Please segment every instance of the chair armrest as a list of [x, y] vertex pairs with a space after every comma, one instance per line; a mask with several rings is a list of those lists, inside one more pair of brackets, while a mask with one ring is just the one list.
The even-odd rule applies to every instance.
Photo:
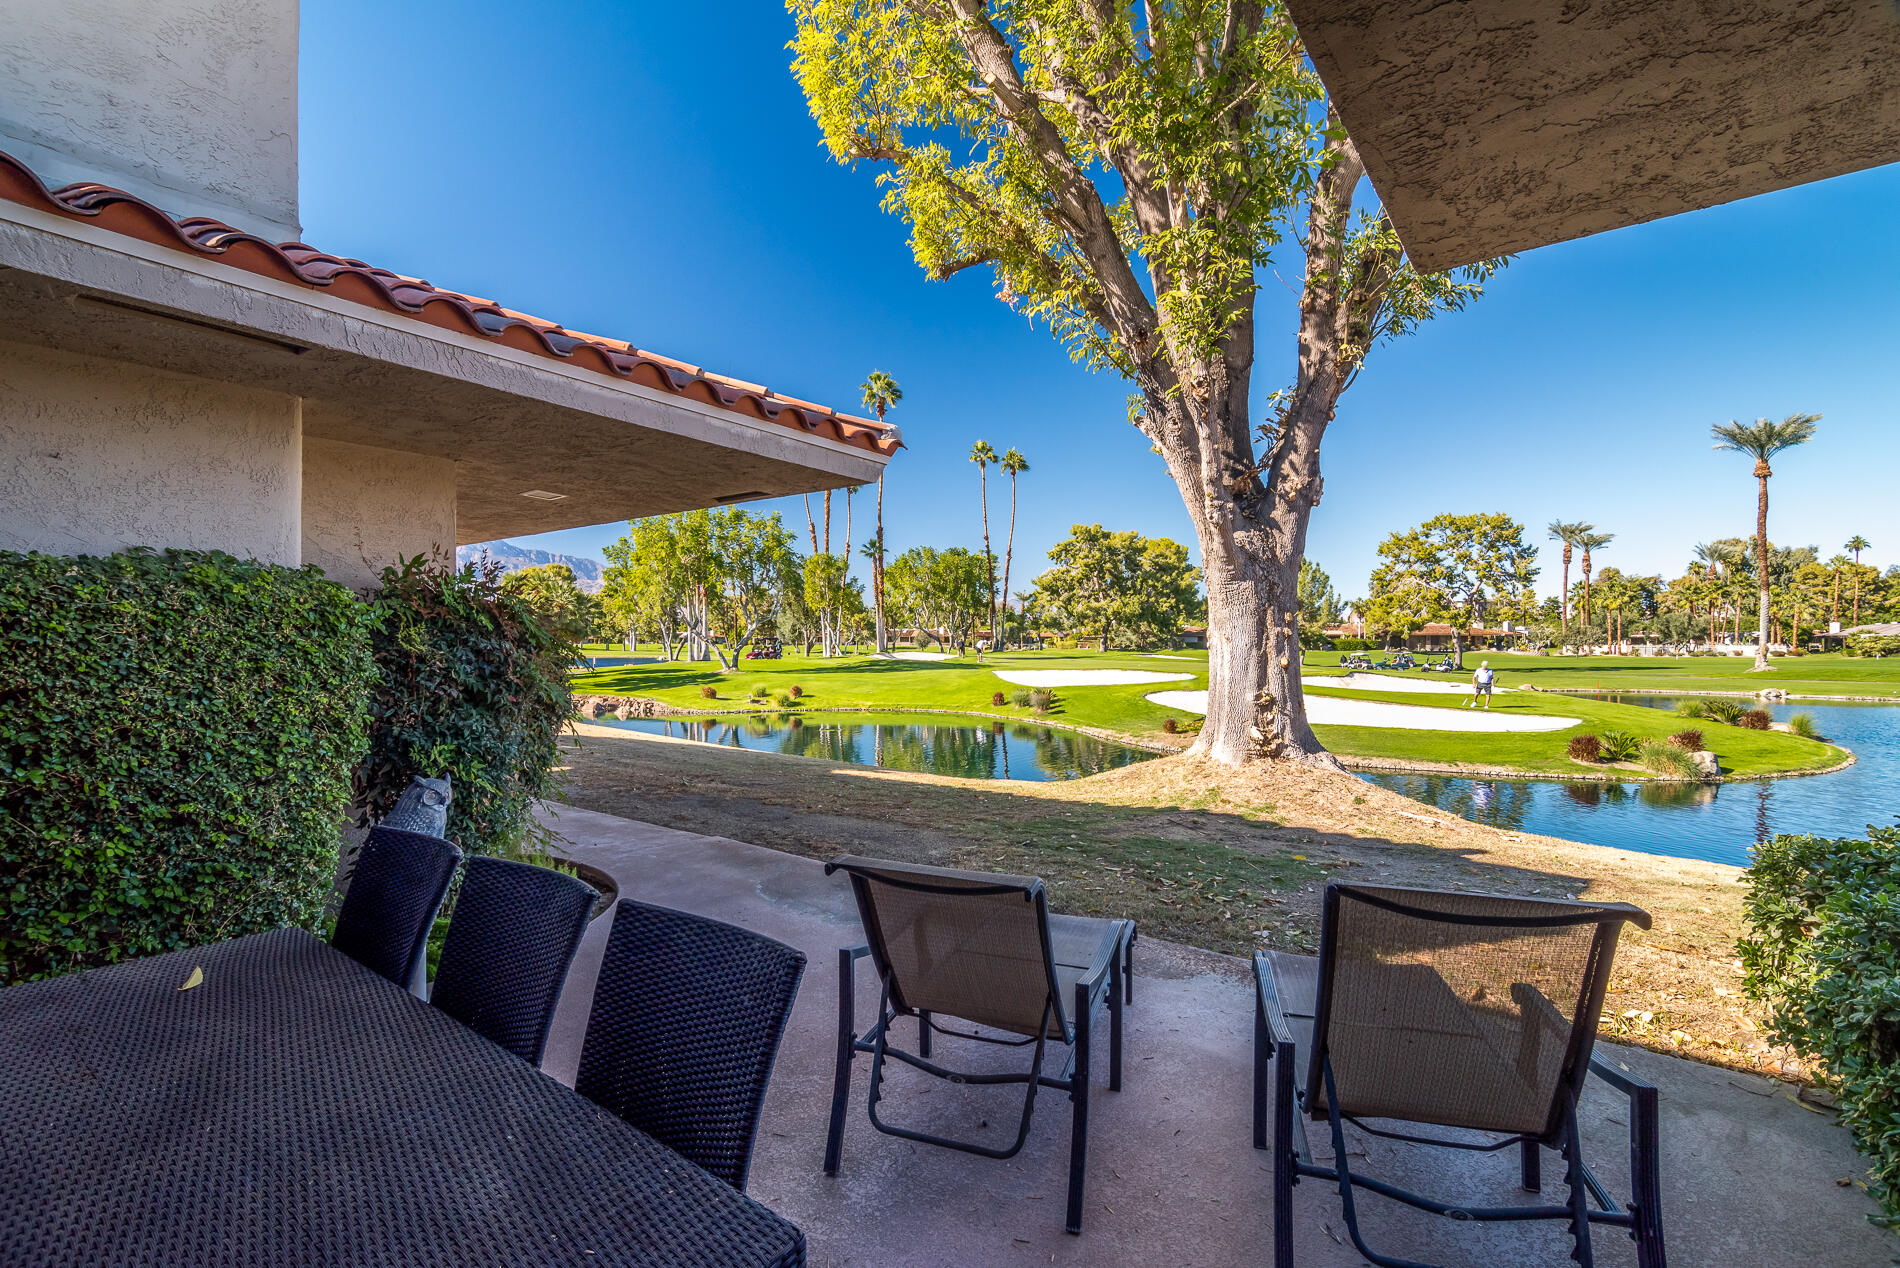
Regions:
[[841, 954], [846, 955], [852, 960], [868, 956], [871, 950], [867, 942], [853, 947], [841, 949]]
[[1077, 990], [1084, 993], [1092, 1005], [1096, 997], [1107, 984], [1110, 972], [1120, 952], [1122, 940], [1118, 938], [1103, 942], [1088, 968], [1075, 984]]
[[1279, 997], [1271, 963], [1265, 952], [1255, 951], [1253, 966], [1258, 1000], [1274, 1044], [1291, 1046], [1295, 1041]]
[[1601, 1056], [1593, 1054], [1590, 1061], [1590, 1072], [1625, 1094], [1634, 1097], [1645, 1092], [1654, 1094], [1657, 1090], [1653, 1084], [1630, 1072], [1616, 1070], [1606, 1063]]

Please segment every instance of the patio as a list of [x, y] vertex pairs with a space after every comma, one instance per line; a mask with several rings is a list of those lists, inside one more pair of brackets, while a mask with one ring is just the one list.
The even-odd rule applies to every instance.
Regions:
[[[831, 1085], [836, 1013], [836, 949], [861, 940], [848, 886], [810, 860], [751, 845], [558, 806], [556, 825], [572, 841], [568, 853], [615, 876], [624, 895], [733, 922], [793, 944], [811, 957], [766, 1100], [748, 1192], [804, 1229], [812, 1265], [917, 1263], [921, 1248], [964, 1265], [1052, 1263], [1222, 1265], [1270, 1260], [1268, 1155], [1250, 1148], [1248, 1115], [1253, 1006], [1242, 961], [1146, 938], [1137, 944], [1125, 1091], [1094, 1096], [1085, 1224], [1080, 1238], [1061, 1230], [1068, 1122], [1062, 1098], [1046, 1093], [1023, 1153], [1000, 1163], [877, 1135], [864, 1115], [867, 1062], [857, 1063], [840, 1175], [828, 1180], [820, 1167]], [[1603, 1044], [1598, 1050], [1661, 1088], [1665, 1226], [1675, 1265], [1889, 1264], [1893, 1241], [1866, 1221], [1872, 1203], [1846, 1180], [1863, 1169], [1833, 1117], [1795, 1101], [1788, 1088], [1757, 1077]], [[1449, 1263], [1568, 1263], [1569, 1244], [1558, 1228], [1457, 1225], [1366, 1199], [1364, 1225], [1374, 1249]], [[894, 1118], [939, 1131], [973, 1132], [987, 1107], [1000, 1123], [1010, 1103], [1008, 1090], [946, 1087], [901, 1068], [888, 1077], [886, 1108]], [[1355, 1147], [1414, 1187], [1509, 1201], [1516, 1170], [1512, 1156], [1453, 1160], [1454, 1169], [1406, 1170], [1419, 1151], [1358, 1137]], [[601, 920], [585, 936], [556, 1015], [543, 1069], [571, 1083], [608, 924]], [[1295, 1190], [1299, 1263], [1354, 1265], [1333, 1192], [1310, 1180]], [[1621, 1101], [1592, 1092], [1584, 1098], [1587, 1152], [1613, 1192], [1626, 1182]], [[1595, 1244], [1601, 1264], [1633, 1263], [1633, 1247], [1617, 1230], [1601, 1229]], [[876, 999], [860, 972], [859, 1026]], [[1560, 1172], [1546, 1163], [1546, 1193], [1561, 1190]], [[945, 1042], [961, 1061], [973, 1045]]]

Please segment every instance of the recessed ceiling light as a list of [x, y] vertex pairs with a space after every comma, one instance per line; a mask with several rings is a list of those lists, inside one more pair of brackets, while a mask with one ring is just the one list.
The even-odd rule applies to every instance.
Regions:
[[548, 502], [564, 500], [568, 495], [537, 489], [523, 492], [520, 496], [531, 499]]

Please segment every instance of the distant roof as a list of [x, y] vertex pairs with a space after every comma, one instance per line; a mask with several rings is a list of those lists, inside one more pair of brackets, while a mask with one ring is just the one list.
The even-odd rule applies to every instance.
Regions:
[[1611, 4], [1522, 3], [1518, 0], [1287, 0], [1299, 33], [1414, 263], [1423, 270], [1444, 269], [1900, 160], [1900, 8], [1891, 0], [1753, 0], [1745, 4], [1660, 0]]
[[494, 340], [498, 344], [559, 361], [888, 457], [902, 444], [897, 428], [794, 398], [611, 338], [570, 330], [552, 321], [505, 308], [497, 302], [457, 292], [356, 260], [329, 255], [300, 242], [277, 244], [206, 217], [173, 218], [159, 208], [124, 191], [100, 184], [83, 183], [50, 189], [20, 161], [0, 151], [0, 199], [78, 220], [151, 244], [211, 258], [229, 266], [325, 292], [334, 297], [430, 325]]
[[1846, 628], [1841, 633], [1850, 635], [1859, 634], [1865, 634], [1887, 636], [1900, 636], [1900, 622], [1889, 622], [1885, 623], [1869, 623]]

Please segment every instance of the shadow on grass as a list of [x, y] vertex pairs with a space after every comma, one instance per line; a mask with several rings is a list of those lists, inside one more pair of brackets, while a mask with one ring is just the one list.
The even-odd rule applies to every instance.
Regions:
[[1484, 845], [1424, 845], [1375, 835], [1289, 826], [1276, 821], [1274, 805], [1233, 802], [1216, 789], [1132, 803], [1105, 786], [1101, 800], [1075, 796], [1088, 782], [1057, 785], [1006, 782], [948, 783], [812, 757], [743, 758], [730, 750], [634, 741], [590, 741], [573, 757], [565, 800], [579, 807], [826, 859], [847, 852], [947, 866], [1042, 876], [1056, 910], [1135, 918], [1147, 934], [1237, 955], [1264, 945], [1304, 951], [1316, 942], [1320, 892], [1328, 879], [1538, 895], [1618, 897], [1595, 889], [1595, 879], [1554, 868], [1505, 865], [1484, 857]]

